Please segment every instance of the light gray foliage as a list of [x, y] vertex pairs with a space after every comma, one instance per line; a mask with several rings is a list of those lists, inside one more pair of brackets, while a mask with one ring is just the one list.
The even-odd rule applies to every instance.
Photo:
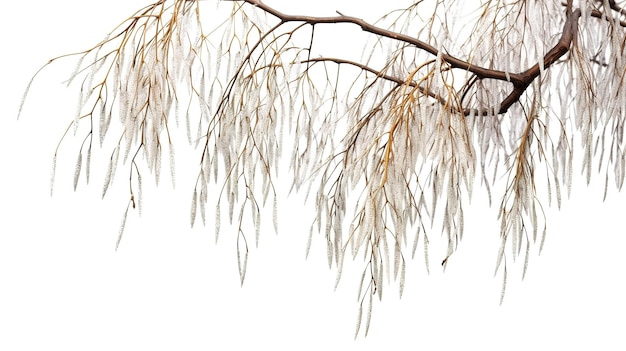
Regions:
[[[291, 190], [304, 192], [316, 209], [306, 250], [308, 255], [314, 230], [325, 236], [329, 266], [337, 266], [337, 284], [341, 276], [345, 255], [364, 258], [366, 265], [361, 279], [358, 333], [363, 315], [363, 303], [367, 298], [366, 333], [370, 323], [373, 295], [382, 296], [384, 280], [397, 279], [401, 294], [406, 280], [405, 249], [411, 238], [413, 257], [421, 238], [428, 269], [429, 232], [436, 221], [447, 242], [444, 268], [464, 235], [464, 204], [473, 196], [476, 176], [489, 199], [499, 200], [500, 240], [496, 271], [504, 264], [504, 284], [507, 276], [506, 257], [517, 258], [523, 250], [525, 275], [530, 249], [538, 240], [542, 248], [547, 230], [540, 198], [561, 207], [562, 192], [571, 193], [575, 149], [580, 146], [582, 171], [589, 183], [594, 167], [621, 190], [625, 179], [626, 65], [623, 51], [626, 34], [621, 2], [588, 0], [572, 1], [418, 1], [387, 15], [374, 24], [343, 14], [325, 18], [284, 14], [258, 0], [224, 1], [163, 0], [149, 5], [124, 21], [98, 45], [77, 54], [80, 58], [70, 82], [82, 79], [76, 116], [70, 124], [76, 132], [80, 123], [91, 123], [87, 150], [80, 149], [74, 177], [75, 188], [82, 171], [89, 173], [92, 137], [96, 130], [101, 144], [106, 136], [120, 140], [111, 153], [102, 196], [111, 184], [122, 152], [122, 162], [130, 168], [130, 201], [135, 208], [134, 187], [141, 195], [141, 163], [159, 179], [163, 147], [169, 148], [172, 181], [175, 156], [171, 128], [179, 127], [179, 115], [189, 142], [202, 151], [191, 207], [191, 226], [198, 211], [204, 224], [207, 201], [215, 200], [215, 237], [220, 235], [222, 220], [236, 221], [238, 266], [242, 284], [248, 260], [244, 213], [249, 213], [258, 244], [263, 208], [271, 195], [273, 226], [278, 231], [277, 194], [274, 182], [282, 158], [289, 158]], [[360, 60], [338, 58], [316, 51], [320, 43], [314, 29], [343, 22], [358, 26], [370, 35]], [[218, 182], [218, 196], [207, 196], [215, 190], [210, 181]], [[83, 152], [87, 152], [87, 167], [82, 167]], [[504, 191], [495, 186], [503, 179]], [[209, 22], [206, 11], [214, 13]]]

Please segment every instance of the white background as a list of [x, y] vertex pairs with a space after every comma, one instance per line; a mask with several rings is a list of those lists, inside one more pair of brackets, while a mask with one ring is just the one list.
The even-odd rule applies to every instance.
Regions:
[[[54, 197], [48, 196], [51, 156], [58, 140], [74, 113], [74, 99], [60, 83], [72, 69], [74, 60], [51, 67], [37, 80], [20, 121], [15, 120], [21, 95], [32, 74], [51, 57], [83, 49], [95, 43], [119, 21], [148, 2], [140, 0], [99, 1], [10, 1], [3, 4], [0, 101], [0, 350], [223, 350], [256, 349], [295, 350], [395, 348], [433, 350], [540, 350], [571, 349], [623, 350], [626, 346], [626, 290], [624, 286], [626, 194], [611, 189], [607, 201], [603, 203], [599, 176], [589, 189], [580, 177], [576, 177], [572, 196], [559, 211], [548, 209], [549, 233], [542, 256], [533, 255], [526, 279], [520, 282], [519, 267], [512, 269], [504, 305], [498, 305], [501, 276], [492, 277], [499, 237], [496, 207], [489, 208], [483, 198], [474, 199], [468, 210], [466, 235], [444, 274], [438, 263], [444, 252], [434, 245], [430, 275], [426, 275], [421, 255], [409, 265], [405, 295], [399, 300], [393, 286], [388, 286], [382, 303], [376, 303], [369, 337], [353, 339], [357, 308], [356, 297], [357, 279], [347, 274], [359, 274], [359, 266], [349, 267], [338, 289], [334, 291], [334, 271], [327, 269], [323, 239], [316, 235], [308, 261], [304, 255], [310, 217], [302, 217], [298, 198], [281, 198], [279, 235], [264, 230], [258, 250], [252, 248], [246, 282], [241, 288], [237, 272], [234, 240], [225, 227], [219, 242], [215, 245], [212, 227], [188, 229], [189, 207], [193, 174], [179, 173], [176, 191], [165, 181], [157, 190], [148, 185], [143, 218], [131, 213], [120, 249], [113, 250], [127, 195], [127, 189], [119, 185], [104, 200], [100, 199], [102, 167], [93, 166], [93, 184], [71, 191], [75, 149], [62, 148]], [[316, 14], [333, 14], [336, 8], [347, 14], [378, 10], [359, 1], [317, 2]], [[292, 1], [283, 11], [313, 14], [303, 1]], [[439, 232], [433, 229], [431, 236], [436, 241]]]

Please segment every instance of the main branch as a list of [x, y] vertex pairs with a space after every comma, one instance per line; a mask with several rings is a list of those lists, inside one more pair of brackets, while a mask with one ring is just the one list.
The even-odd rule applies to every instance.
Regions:
[[[540, 62], [535, 64], [527, 70], [520, 73], [511, 73], [499, 70], [478, 66], [440, 51], [434, 47], [416, 38], [410, 36], [373, 25], [359, 18], [344, 15], [325, 17], [290, 15], [283, 13], [267, 5], [260, 0], [242, 0], [280, 19], [281, 23], [294, 22], [304, 22], [309, 24], [350, 23], [357, 25], [364, 31], [380, 36], [400, 41], [414, 46], [435, 56], [439, 56], [453, 68], [460, 69], [473, 73], [480, 79], [493, 79], [512, 83], [514, 87], [513, 91], [503, 100], [497, 114], [506, 113], [511, 106], [516, 103], [527, 88], [541, 73]], [[578, 20], [582, 13], [578, 8], [569, 15], [564, 25], [560, 40], [545, 55], [541, 64], [546, 69], [568, 52], [578, 28]], [[489, 114], [488, 110], [476, 111], [480, 115]], [[470, 110], [460, 111], [467, 115]]]

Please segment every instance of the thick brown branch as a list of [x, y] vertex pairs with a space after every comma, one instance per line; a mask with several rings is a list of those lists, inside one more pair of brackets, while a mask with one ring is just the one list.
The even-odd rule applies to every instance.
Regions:
[[623, 8], [616, 3], [615, 0], [608, 0], [608, 3], [610, 7], [612, 10], [617, 12], [621, 15], [625, 15], [626, 13]]
[[[545, 54], [543, 61], [543, 67], [546, 69], [568, 52], [575, 35], [577, 35], [578, 25], [578, 20], [581, 15], [580, 9], [576, 9], [568, 18], [564, 25], [561, 37], [553, 48]], [[501, 114], [507, 112], [512, 105], [519, 100], [520, 97], [532, 82], [535, 79], [541, 74], [541, 69], [538, 63], [527, 70], [519, 74], [521, 83], [513, 82], [514, 86], [514, 90], [502, 101], [499, 113]]]
[[[442, 53], [434, 47], [418, 39], [370, 24], [359, 18], [344, 15], [328, 17], [321, 17], [294, 15], [287, 15], [265, 4], [260, 0], [242, 0], [280, 19], [282, 23], [291, 22], [303, 22], [313, 25], [327, 23], [350, 23], [360, 26], [363, 31], [404, 42], [410, 44], [435, 56], [440, 55], [452, 68], [461, 69], [471, 72], [481, 79], [493, 79], [510, 82], [514, 85], [513, 91], [503, 100], [498, 111], [499, 114], [506, 113], [511, 106], [518, 101], [520, 97], [528, 87], [541, 73], [540, 65], [537, 63], [522, 73], [510, 73], [498, 70], [477, 66], [469, 62], [461, 60], [448, 54]], [[576, 9], [568, 17], [565, 23], [561, 37], [557, 44], [543, 57], [543, 68], [547, 68], [568, 52], [578, 28], [578, 20], [581, 15], [580, 9]], [[480, 114], [487, 114], [486, 110]]]
[[448, 54], [442, 53], [434, 47], [420, 40], [407, 35], [392, 31], [370, 24], [359, 18], [344, 15], [328, 17], [319, 17], [295, 15], [287, 15], [265, 4], [260, 0], [241, 0], [259, 8], [265, 12], [269, 13], [280, 19], [282, 23], [291, 22], [305, 22], [312, 25], [316, 24], [341, 23], [351, 23], [360, 26], [362, 30], [370, 33], [404, 42], [410, 44], [435, 56], [441, 54], [442, 59], [449, 63], [452, 68], [462, 69], [473, 73], [479, 77], [507, 81], [514, 83], [522, 83], [521, 77], [517, 74], [481, 67], [459, 59]]
[[[601, 11], [593, 9], [595, 10], [591, 10], [591, 16], [596, 18], [608, 20], [610, 19], [606, 17], [608, 16]], [[618, 21], [620, 22], [616, 22], [622, 27], [626, 27], [626, 21]]]

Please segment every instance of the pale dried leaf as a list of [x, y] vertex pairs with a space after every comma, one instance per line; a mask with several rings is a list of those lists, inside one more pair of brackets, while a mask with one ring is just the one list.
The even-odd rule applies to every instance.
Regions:
[[138, 171], [137, 176], [137, 201], [138, 213], [140, 217], [142, 215], [143, 201], [143, 194], [142, 177], [140, 173]]
[[502, 286], [501, 290], [500, 299], [500, 305], [502, 304], [505, 294], [506, 289], [507, 277], [507, 270], [505, 266], [504, 270]]
[[219, 201], [216, 206], [215, 219], [215, 240], [217, 244], [217, 242], [219, 237], [221, 224], [221, 213], [220, 209], [221, 207]]
[[54, 184], [55, 179], [56, 165], [57, 157], [56, 152], [53, 157], [51, 170], [50, 181], [50, 196], [54, 195], [53, 194]]
[[356, 339], [360, 330], [360, 328], [362, 320], [363, 309], [362, 302], [359, 306], [355, 331], [355, 339]]
[[117, 160], [119, 148], [118, 146], [113, 152], [111, 156], [109, 161], [109, 165], [106, 173], [105, 176], [104, 184], [102, 194], [102, 198], [104, 198], [112, 180], [113, 180], [117, 164]]
[[79, 152], [75, 167], [74, 177], [73, 188], [75, 192], [76, 190], [78, 181], [80, 176], [82, 164], [82, 154], [83, 153]]
[[372, 313], [373, 303], [373, 295], [372, 293], [368, 293], [369, 297], [368, 309], [366, 319], [365, 336], [367, 336], [371, 322]]
[[[273, 223], [274, 229], [276, 234], [278, 234], [278, 220], [277, 199], [276, 195], [274, 195], [273, 202], [273, 213], [272, 215], [273, 219]], [[307, 251], [308, 253], [308, 248]]]
[[400, 274], [399, 289], [399, 297], [401, 298], [403, 294], [405, 284], [406, 274], [406, 264], [404, 260], [402, 262]]
[[522, 280], [524, 279], [527, 271], [528, 265], [529, 256], [530, 248], [530, 244], [527, 240], [526, 245], [525, 256], [523, 269]]
[[169, 155], [170, 171], [171, 175], [172, 187], [175, 188], [175, 182], [176, 184], [175, 177], [175, 154], [174, 147], [170, 142], [169, 147], [170, 154]]
[[248, 252], [247, 242], [245, 242], [245, 238], [244, 236], [244, 240], [245, 244], [243, 250], [239, 242], [239, 238], [238, 236], [237, 243], [237, 257], [239, 273], [240, 277], [241, 285], [243, 285], [247, 268]]
[[116, 250], [117, 251], [121, 242], [127, 218], [128, 210], [128, 205], [123, 215], [120, 228], [118, 233], [118, 237], [116, 241], [115, 251]]
[[400, 245], [396, 240], [396, 242], [394, 246], [394, 270], [393, 268], [394, 274], [394, 279], [396, 279], [400, 266], [402, 255]]
[[310, 251], [312, 240], [312, 236], [314, 228], [314, 224], [312, 224], [310, 228], [306, 246], [305, 259], [308, 259], [308, 256]]
[[191, 213], [191, 219], [190, 223], [192, 228], [193, 228], [195, 221], [196, 217], [197, 205], [197, 191], [195, 188], [192, 196]]
[[87, 153], [87, 158], [85, 163], [86, 183], [89, 184], [90, 177], [91, 161], [91, 156], [92, 146], [90, 142]]

